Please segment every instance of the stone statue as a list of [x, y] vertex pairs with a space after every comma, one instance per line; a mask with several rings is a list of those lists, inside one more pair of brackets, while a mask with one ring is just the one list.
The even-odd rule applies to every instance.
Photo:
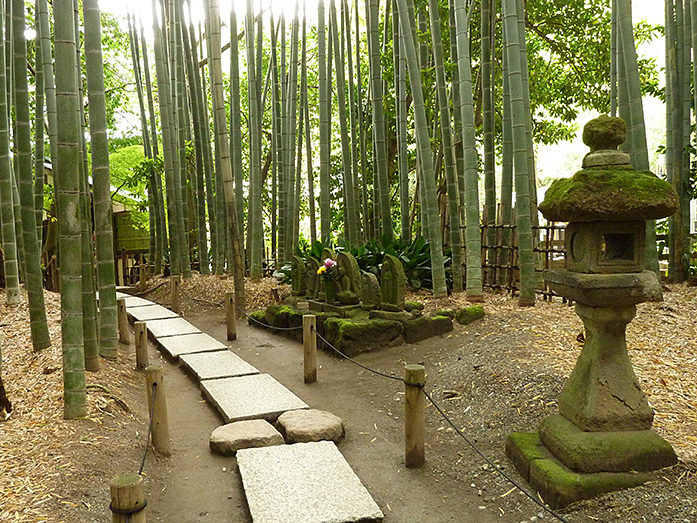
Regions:
[[381, 308], [384, 310], [398, 312], [404, 309], [406, 289], [406, 276], [400, 260], [394, 256], [385, 253], [382, 265], [381, 274], [381, 298], [382, 303]]
[[305, 283], [306, 289], [306, 295], [308, 299], [317, 299], [321, 284], [321, 279], [317, 272], [320, 266], [320, 262], [314, 258], [308, 257], [305, 263], [305, 270], [306, 279]]
[[293, 256], [291, 263], [292, 290], [292, 294], [296, 296], [301, 296], [305, 294], [306, 290], [306, 282], [307, 278], [305, 262], [300, 256]]
[[361, 308], [365, 310], [372, 310], [380, 308], [381, 298], [381, 288], [376, 276], [373, 273], [363, 272], [361, 276], [361, 283], [360, 294]]
[[357, 304], [359, 298], [361, 282], [360, 275], [360, 269], [356, 260], [349, 252], [339, 252], [336, 259], [338, 266], [338, 277], [336, 282], [338, 293], [338, 297], [341, 302], [345, 304]]

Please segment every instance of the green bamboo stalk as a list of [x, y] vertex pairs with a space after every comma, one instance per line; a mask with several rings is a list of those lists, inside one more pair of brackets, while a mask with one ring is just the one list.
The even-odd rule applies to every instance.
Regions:
[[345, 61], [341, 55], [337, 13], [335, 0], [330, 0], [330, 28], [333, 45], [337, 51], [334, 55], [336, 74], [337, 97], [339, 113], [343, 183], [346, 221], [345, 225], [346, 235], [349, 244], [354, 245], [358, 243], [358, 230], [359, 226], [356, 206], [355, 183], [353, 176], [352, 160], [349, 141], [348, 123], [346, 101], [346, 84], [344, 66]]
[[358, 142], [360, 153], [361, 191], [363, 229], [365, 238], [374, 237], [373, 231], [370, 226], [370, 214], [368, 203], [367, 174], [367, 161], [365, 129], [364, 124], [362, 85], [362, 63], [360, 50], [361, 46], [359, 10], [359, 0], [355, 0], [354, 6], [355, 16], [355, 24], [354, 28], [356, 36], [356, 104], [358, 127]]
[[226, 123], [227, 119], [225, 110], [222, 80], [222, 69], [220, 55], [221, 46], [220, 39], [220, 21], [218, 4], [217, 0], [206, 0], [207, 27], [210, 38], [210, 51], [209, 68], [211, 75], [211, 88], [213, 96], [214, 117], [216, 120], [218, 133], [216, 141], [216, 146], [218, 150], [219, 167], [218, 174], [222, 178], [225, 197], [229, 231], [229, 237], [233, 257], [231, 261], [235, 291], [235, 304], [243, 310], [245, 307], [245, 294], [243, 253], [240, 243], [239, 225], [236, 219], [236, 208], [233, 177]]
[[321, 219], [320, 230], [322, 243], [328, 245], [331, 238], [331, 219], [329, 183], [330, 171], [330, 113], [331, 109], [330, 100], [331, 75], [329, 74], [331, 63], [327, 58], [324, 0], [318, 0], [318, 24], [317, 28], [318, 48], [319, 105], [318, 110], [319, 114], [320, 164], [319, 184], [320, 188], [320, 213]]
[[441, 31], [441, 21], [439, 13], [437, 0], [429, 0], [429, 13], [434, 65], [435, 65], [437, 98], [440, 112], [440, 127], [444, 158], [444, 163], [447, 187], [447, 203], [449, 223], [449, 233], [452, 255], [453, 292], [463, 292], [462, 255], [462, 237], [460, 223], [460, 194], [455, 159], [455, 148], [453, 142], [452, 127], [445, 73], [443, 45]]
[[237, 219], [240, 224], [244, 223], [244, 179], [242, 159], [242, 129], [240, 83], [237, 13], [233, 7], [230, 12], [230, 145], [233, 164], [233, 171], [235, 179], [235, 192], [237, 208]]
[[[406, 61], [401, 40], [398, 16], [393, 16], [393, 50], [395, 100], [395, 106], [398, 166], [399, 180], [400, 222], [400, 235], [403, 241], [411, 242], [411, 231], [409, 219], [409, 172], [407, 132], [406, 74]], [[396, 0], [392, 0], [394, 13], [397, 11]]]
[[25, 278], [28, 297], [31, 326], [31, 334], [34, 351], [40, 351], [51, 345], [48, 329], [43, 292], [39, 242], [37, 238], [36, 216], [34, 201], [33, 174], [31, 154], [31, 146], [29, 104], [26, 72], [27, 68], [24, 4], [23, 0], [12, 0], [13, 59], [15, 72], [13, 85], [16, 102], [15, 112], [16, 116], [16, 132], [15, 136], [17, 165], [17, 175], [21, 205], [22, 235], [23, 235]]
[[[492, 67], [491, 63], [493, 34], [492, 27], [493, 13], [495, 6], [491, 0], [482, 0], [480, 25], [481, 35], [481, 64], [480, 75], [482, 86], [482, 123], [483, 145], [484, 195], [484, 220], [487, 226], [487, 243], [490, 248], [486, 254], [490, 264], [495, 260], [496, 252], [493, 248], [495, 241], [495, 230], [491, 227], [495, 224], [496, 206], [495, 173], [494, 128], [494, 92], [492, 78]], [[493, 284], [493, 271], [487, 271], [487, 284]]]
[[101, 35], [100, 12], [97, 0], [83, 0], [83, 14], [85, 26], [85, 55], [89, 106], [93, 188], [94, 198], [94, 211], [99, 299], [100, 306], [98, 319], [99, 339], [99, 354], [105, 358], [116, 359], [118, 347], [118, 334], [113, 247], [112, 208], [110, 194], [109, 157], [103, 65], [101, 46]]
[[53, 9], [55, 38], [56, 100], [57, 118], [57, 155], [54, 173], [61, 181], [57, 188], [58, 210], [60, 232], [59, 241], [59, 258], [61, 285], [61, 319], [64, 395], [64, 417], [68, 420], [87, 416], [82, 314], [81, 245], [79, 183], [79, 138], [80, 126], [77, 118], [78, 108], [76, 69], [76, 47], [73, 20], [73, 0], [55, 0]]
[[427, 185], [424, 193], [427, 199], [425, 212], [430, 213], [429, 226], [426, 237], [429, 242], [432, 270], [433, 291], [434, 297], [443, 297], [447, 295], [447, 291], [443, 261], [442, 245], [437, 214], [436, 191], [429, 132], [425, 109], [421, 76], [421, 70], [418, 62], [412, 25], [408, 6], [411, 0], [398, 0], [397, 5], [406, 53], [410, 81], [412, 93], [417, 144], [423, 172], [423, 183]]
[[[42, 250], [43, 230], [43, 223], [44, 173], [44, 93], [45, 83], [43, 78], [44, 74], [42, 63], [42, 47], [43, 43], [40, 33], [40, 24], [35, 22], [37, 33], [35, 39], [35, 93], [34, 150], [34, 203], [36, 215], [37, 237], [39, 244], [39, 249]], [[38, 2], [35, 2], [35, 9], [38, 13]]]
[[[12, 163], [10, 153], [10, 140], [8, 112], [8, 91], [0, 88], [0, 205], [1, 235], [3, 251], [3, 259], [6, 289], [5, 298], [7, 305], [15, 306], [21, 303], [21, 297], [19, 277], [19, 269], [13, 200], [12, 193]], [[6, 76], [5, 59], [5, 46], [0, 44], [0, 85], [5, 85]], [[4, 17], [4, 3], [0, 2], [0, 35], [3, 34]]]
[[290, 65], [286, 90], [286, 136], [285, 140], [286, 148], [285, 175], [285, 208], [280, 211], [285, 212], [284, 227], [284, 244], [282, 250], [286, 257], [278, 259], [282, 263], [289, 261], [293, 254], [293, 224], [299, 217], [294, 213], [295, 191], [295, 162], [297, 125], [298, 93], [297, 83], [299, 36], [299, 3], [295, 0], [295, 13], [291, 25], [291, 48]]
[[[676, 110], [674, 103], [677, 80], [676, 50], [677, 46], [674, 10], [674, 0], [665, 0], [665, 55], [666, 59], [665, 96], [666, 120], [666, 150], [665, 161], [667, 181], [676, 189], [676, 180], [674, 175], [676, 151], [680, 151], [676, 141], [674, 117]], [[676, 241], [676, 217], [671, 215], [668, 219], [669, 228], [668, 235], [668, 279], [675, 282], [676, 272], [680, 273], [681, 257], [677, 256]], [[613, 20], [616, 15], [616, 9], [613, 9]]]
[[514, 151], [516, 201], [516, 216], [520, 278], [520, 291], [517, 303], [522, 306], [532, 306], [535, 302], [535, 276], [532, 239], [532, 228], [529, 199], [528, 159], [525, 134], [526, 128], [525, 122], [521, 59], [517, 17], [516, 0], [503, 0], [503, 13], [504, 35], [506, 57], [509, 69], [509, 81], [511, 98], [512, 127]]
[[460, 102], [459, 110], [462, 124], [462, 134], [464, 165], [465, 191], [465, 228], [467, 279], [466, 284], [467, 298], [471, 301], [481, 301], [483, 297], [482, 280], [481, 246], [478, 179], [478, 159], [476, 145], [476, 135], [473, 98], [472, 91], [469, 24], [464, 3], [458, 1], [455, 6], [455, 17], [459, 83], [458, 90]]
[[[310, 228], [310, 239], [313, 245], [317, 238], [314, 179], [312, 157], [312, 136], [310, 131], [309, 98], [309, 94], [304, 95], [304, 123], [305, 127], [306, 163], [308, 190], [308, 197]], [[303, 59], [301, 65], [301, 93], [308, 93], [307, 74], [307, 59]], [[307, 57], [306, 45], [307, 43], [306, 26], [306, 17], [303, 22], [303, 45], [302, 56]]]
[[381, 235], [387, 243], [391, 243], [393, 239], [393, 230], [390, 205], [387, 164], [386, 138], [383, 93], [383, 81], [380, 60], [379, 25], [379, 5], [378, 0], [366, 0], [366, 5], [368, 28], [368, 44], [370, 71], [370, 82], [373, 128], [373, 143], [375, 156], [374, 163], [375, 169], [373, 174], [378, 188], [377, 202], [379, 206], [379, 219]]

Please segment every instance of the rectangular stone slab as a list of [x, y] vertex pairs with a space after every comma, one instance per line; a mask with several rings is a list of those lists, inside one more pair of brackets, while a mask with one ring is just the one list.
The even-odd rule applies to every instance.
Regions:
[[226, 350], [226, 346], [207, 334], [199, 332], [199, 333], [188, 334], [158, 338], [157, 343], [163, 350], [171, 356], [177, 358], [181, 355], [186, 354], [210, 352]]
[[298, 523], [355, 522], [382, 521], [384, 516], [380, 509], [332, 441], [317, 442], [259, 448], [242, 449], [237, 452], [237, 460], [253, 523]]
[[176, 317], [178, 318], [172, 318], [153, 320], [147, 322], [147, 328], [154, 337], [159, 339], [163, 337], [197, 333], [201, 331], [182, 318]]
[[306, 404], [267, 373], [247, 376], [201, 381], [202, 389], [207, 397], [222, 415], [226, 423], [251, 419], [264, 419], [272, 421], [285, 411], [309, 408]]
[[125, 300], [125, 304], [127, 309], [129, 308], [147, 306], [153, 305], [153, 302], [142, 298], [123, 294], [117, 293], [117, 299], [124, 298]]
[[180, 361], [195, 374], [200, 381], [210, 379], [217, 379], [221, 378], [241, 376], [260, 373], [257, 369], [239, 357], [228, 350], [205, 353], [185, 354], [181, 356]]
[[144, 321], [179, 317], [176, 313], [157, 304], [152, 304], [150, 305], [127, 308], [128, 315], [135, 321]]

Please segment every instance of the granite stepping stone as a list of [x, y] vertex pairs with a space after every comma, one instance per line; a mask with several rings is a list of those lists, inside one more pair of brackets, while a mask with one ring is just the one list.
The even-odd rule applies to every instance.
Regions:
[[[214, 338], [204, 333], [198, 332], [196, 333], [158, 338], [157, 342], [162, 349], [171, 356], [175, 358], [185, 354], [204, 353], [227, 350], [226, 346]], [[151, 322], [148, 322], [148, 328]]]
[[315, 409], [308, 409], [285, 412], [278, 418], [276, 426], [283, 435], [288, 443], [313, 442], [327, 440], [338, 442], [344, 437], [345, 433], [344, 423], [342, 419], [332, 413]]
[[147, 328], [154, 337], [159, 339], [164, 337], [188, 334], [199, 333], [199, 330], [183, 318], [178, 317], [176, 318], [172, 318], [153, 320], [147, 322]]
[[201, 386], [205, 395], [220, 412], [226, 423], [251, 419], [265, 419], [269, 421], [275, 421], [280, 414], [289, 410], [304, 409], [309, 408], [306, 404], [271, 376], [267, 374], [256, 374], [247, 376], [207, 380], [201, 381]]
[[194, 373], [199, 381], [210, 379], [241, 376], [260, 373], [257, 369], [239, 357], [228, 350], [204, 353], [181, 354], [180, 361], [193, 373]]
[[238, 450], [249, 448], [256, 448], [277, 445], [281, 445], [285, 443], [283, 437], [271, 424], [264, 420], [246, 420], [231, 423], [218, 427], [212, 433], [209, 442], [211, 451], [217, 454], [226, 456], [235, 455]]
[[124, 298], [125, 300], [125, 304], [127, 309], [131, 308], [136, 307], [148, 306], [153, 305], [153, 302], [142, 298], [128, 295], [117, 293], [117, 299]]
[[156, 304], [150, 304], [152, 305], [133, 307], [129, 309], [127, 306], [127, 314], [135, 321], [145, 321], [170, 318], [177, 318], [180, 316], [166, 308]]
[[242, 449], [237, 452], [237, 460], [250, 512], [254, 523], [306, 523], [381, 522], [385, 516], [332, 441], [323, 441], [259, 448]]

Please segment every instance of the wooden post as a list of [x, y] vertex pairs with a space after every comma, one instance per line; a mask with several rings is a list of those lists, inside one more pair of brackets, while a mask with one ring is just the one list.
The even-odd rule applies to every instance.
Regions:
[[115, 477], [110, 483], [111, 501], [110, 508], [112, 512], [112, 523], [146, 523], [146, 517], [144, 509], [146, 504], [143, 489], [143, 477], [133, 472]]
[[317, 381], [317, 341], [315, 329], [316, 327], [316, 316], [312, 314], [305, 314], [303, 317], [303, 337], [304, 359], [304, 383], [313, 383]]
[[178, 314], [182, 313], [181, 312], [180, 301], [180, 294], [179, 289], [181, 281], [181, 275], [172, 275], [170, 280], [171, 300], [171, 305], [172, 311]]
[[425, 383], [425, 369], [423, 365], [415, 364], [407, 364], [405, 368], [405, 465], [410, 468], [417, 468], [422, 466], [425, 461], [425, 397], [421, 389]]
[[139, 268], [139, 291], [143, 293], [146, 289], [147, 283], [147, 265], [144, 263], [140, 263]]
[[167, 456], [171, 455], [171, 445], [169, 436], [168, 417], [165, 391], [163, 385], [163, 371], [161, 366], [152, 365], [145, 369], [147, 397], [148, 401], [149, 412], [152, 412], [152, 428], [151, 432], [153, 447], [161, 454]]
[[228, 291], [225, 295], [226, 314], [227, 334], [227, 340], [229, 341], [236, 340], [237, 336], [236, 331], [236, 314], [234, 298], [234, 292]]
[[129, 325], [126, 308], [125, 298], [118, 298], [117, 301], [117, 312], [118, 324], [119, 342], [127, 345], [131, 345], [131, 337], [129, 329]]
[[134, 323], [135, 331], [135, 343], [136, 365], [137, 369], [145, 369], [149, 364], [149, 360], [147, 348], [147, 341], [146, 322], [141, 321], [137, 321]]

